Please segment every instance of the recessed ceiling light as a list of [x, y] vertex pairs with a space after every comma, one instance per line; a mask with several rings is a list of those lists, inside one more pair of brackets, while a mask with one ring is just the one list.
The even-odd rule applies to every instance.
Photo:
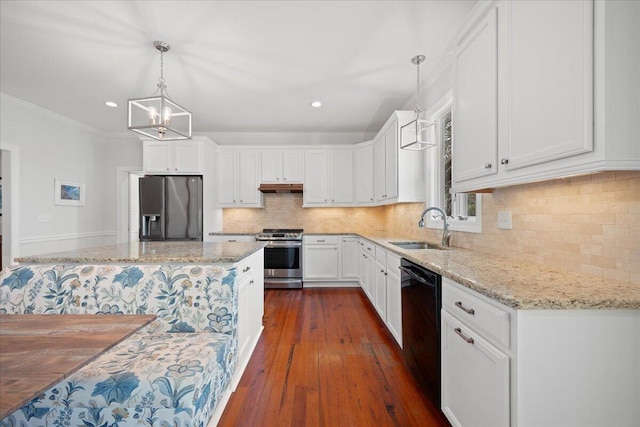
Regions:
[[318, 108], [322, 106], [322, 103], [319, 101], [313, 101], [310, 105], [315, 108]]
[[116, 103], [112, 101], [106, 101], [105, 104], [106, 106], [115, 108], [116, 107], [118, 106], [117, 103]]

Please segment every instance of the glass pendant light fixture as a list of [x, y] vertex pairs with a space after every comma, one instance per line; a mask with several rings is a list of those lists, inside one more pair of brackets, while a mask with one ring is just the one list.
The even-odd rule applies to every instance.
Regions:
[[434, 142], [429, 141], [431, 127], [435, 125], [435, 122], [426, 120], [422, 118], [422, 108], [420, 105], [421, 92], [420, 94], [420, 65], [425, 59], [425, 55], [416, 55], [410, 61], [417, 66], [417, 89], [416, 100], [415, 119], [401, 127], [401, 135], [400, 148], [410, 150], [423, 150], [435, 146]]
[[156, 140], [179, 140], [192, 139], [192, 116], [190, 112], [168, 98], [163, 72], [163, 55], [170, 50], [170, 45], [162, 41], [154, 41], [154, 46], [160, 53], [160, 76], [156, 91], [151, 97], [128, 99], [128, 129]]

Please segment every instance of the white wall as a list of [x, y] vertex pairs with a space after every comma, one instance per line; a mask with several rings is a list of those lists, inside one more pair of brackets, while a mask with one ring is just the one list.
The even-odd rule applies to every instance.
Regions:
[[[111, 172], [107, 174], [110, 157], [104, 143], [99, 140], [100, 134], [95, 130], [72, 120], [6, 95], [0, 94], [0, 145], [6, 144], [19, 147], [20, 153], [20, 174], [19, 201], [20, 207], [19, 248], [18, 255], [26, 255], [79, 248], [111, 243], [115, 234], [109, 221], [111, 209], [107, 195], [113, 190]], [[54, 204], [54, 178], [85, 184], [85, 206], [59, 206]], [[40, 222], [38, 218], [43, 215], [51, 217], [51, 222]]]

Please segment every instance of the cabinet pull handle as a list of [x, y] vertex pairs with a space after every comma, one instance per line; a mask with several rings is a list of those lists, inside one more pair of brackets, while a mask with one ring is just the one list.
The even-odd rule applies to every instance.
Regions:
[[254, 280], [250, 280], [249, 285], [250, 285], [254, 284]]
[[248, 267], [244, 268], [242, 272], [245, 273], [249, 271], [251, 267], [250, 266], [246, 266]]
[[501, 164], [503, 164], [504, 165], [509, 163], [509, 159], [507, 158], [502, 158], [501, 160]]
[[235, 239], [229, 239], [228, 242], [237, 242], [237, 240]]
[[466, 336], [462, 333], [461, 328], [456, 328], [455, 327], [454, 332], [458, 335], [469, 344], [474, 344], [474, 339]]
[[457, 301], [456, 303], [455, 301], [455, 306], [456, 306], [461, 309], [467, 313], [471, 315], [473, 315], [475, 314], [475, 310], [464, 307], [461, 301]]
[[487, 169], [491, 169], [492, 165], [491, 163], [485, 163], [484, 168]]

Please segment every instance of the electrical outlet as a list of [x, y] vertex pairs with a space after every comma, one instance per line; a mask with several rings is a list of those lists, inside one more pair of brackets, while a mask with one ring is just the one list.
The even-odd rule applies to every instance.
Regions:
[[512, 218], [511, 211], [498, 211], [498, 228], [501, 229], [512, 229]]
[[52, 222], [52, 216], [49, 214], [39, 214], [38, 217], [38, 222], [43, 223], [48, 223]]

